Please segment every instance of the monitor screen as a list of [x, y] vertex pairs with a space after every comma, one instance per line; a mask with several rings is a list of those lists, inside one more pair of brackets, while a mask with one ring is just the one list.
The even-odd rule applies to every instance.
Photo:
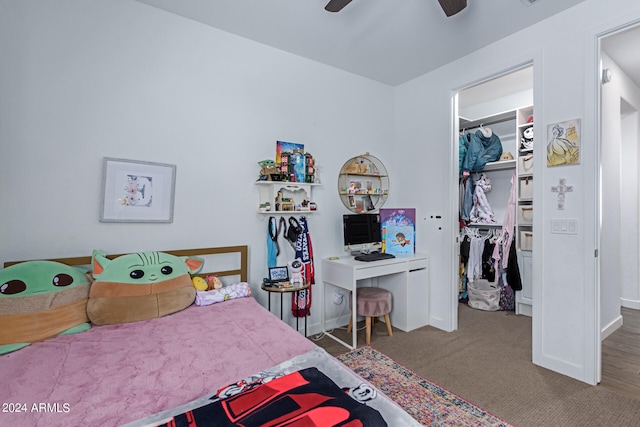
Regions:
[[382, 240], [380, 218], [380, 214], [345, 214], [343, 217], [343, 233], [345, 250], [368, 250], [373, 245], [380, 244]]

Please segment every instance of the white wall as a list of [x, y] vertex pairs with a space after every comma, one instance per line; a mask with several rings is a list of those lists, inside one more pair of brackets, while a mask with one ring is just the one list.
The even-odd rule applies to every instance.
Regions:
[[[455, 308], [455, 245], [453, 238], [457, 224], [452, 197], [456, 197], [456, 172], [452, 167], [457, 156], [452, 131], [452, 94], [461, 88], [529, 61], [534, 61], [535, 135], [546, 135], [546, 125], [578, 118], [582, 118], [582, 149], [580, 166], [546, 168], [545, 139], [537, 139], [540, 148], [535, 153], [535, 201], [533, 280], [534, 317], [533, 330], [533, 362], [589, 383], [598, 382], [597, 363], [598, 297], [595, 286], [596, 212], [595, 200], [596, 186], [595, 108], [595, 36], [607, 22], [638, 19], [640, 12], [636, 0], [588, 0], [581, 4], [401, 86], [396, 90], [396, 139], [403, 152], [413, 154], [406, 157], [404, 168], [411, 171], [411, 182], [424, 184], [419, 190], [418, 211], [425, 213], [417, 229], [418, 250], [431, 254], [431, 323], [448, 330], [456, 328], [457, 324], [451, 315]], [[578, 233], [574, 235], [552, 234], [550, 225], [553, 218], [577, 218]], [[563, 177], [575, 190], [566, 196], [565, 209], [558, 212], [556, 194], [549, 190]], [[406, 182], [398, 195], [401, 203], [412, 200], [417, 190]], [[441, 176], [449, 177], [449, 184], [432, 179]], [[443, 220], [431, 219], [430, 213], [443, 214]]]
[[[256, 214], [259, 196], [255, 184], [260, 160], [275, 158], [275, 140], [300, 142], [316, 157], [322, 186], [313, 191], [318, 212], [309, 217], [315, 258], [343, 254], [341, 214], [347, 212], [337, 196], [337, 173], [347, 158], [368, 150], [386, 163], [393, 181], [389, 204], [394, 201], [394, 180], [399, 172], [393, 168], [393, 88], [280, 51], [129, 0], [29, 0], [25, 1], [0, 0], [0, 196], [3, 208], [0, 217], [0, 261], [88, 255], [95, 247], [111, 253], [249, 244], [250, 277], [257, 299], [266, 305], [266, 295], [256, 286], [266, 274], [266, 217]], [[170, 224], [119, 224], [98, 222], [103, 156], [177, 164], [174, 223]], [[320, 286], [316, 284], [310, 325], [320, 322]]]
[[[0, 196], [2, 200], [0, 261], [32, 258], [85, 255], [95, 248], [113, 252], [250, 244], [250, 279], [255, 285], [265, 273], [265, 220], [256, 214], [257, 192], [253, 184], [258, 172], [256, 161], [273, 157], [276, 139], [300, 142], [317, 158], [323, 185], [314, 195], [320, 211], [310, 219], [315, 258], [341, 253], [340, 213], [345, 212], [336, 193], [337, 172], [346, 158], [367, 150], [384, 161], [391, 176], [391, 196], [386, 205], [417, 207], [417, 250], [430, 254], [431, 324], [449, 331], [457, 326], [451, 314], [455, 306], [453, 233], [457, 223], [452, 213], [455, 185], [452, 93], [459, 89], [520, 64], [534, 60], [535, 135], [545, 135], [547, 124], [582, 117], [583, 148], [581, 165], [546, 169], [543, 149], [536, 152], [536, 202], [534, 276], [534, 362], [593, 384], [596, 351], [592, 333], [598, 328], [594, 249], [596, 238], [595, 189], [595, 33], [640, 17], [637, 0], [591, 0], [394, 89], [196, 23], [129, 0], [98, 1], [94, 0], [22, 1], [0, 0]], [[101, 161], [104, 156], [172, 163], [178, 165], [175, 218], [172, 224], [99, 224]], [[556, 211], [556, 195], [548, 191], [561, 177], [574, 187], [563, 212]], [[551, 218], [578, 218], [578, 235], [550, 234]], [[311, 323], [318, 323], [320, 306], [315, 298]]]
[[[603, 67], [612, 70], [612, 81], [602, 86], [602, 152], [603, 174], [603, 192], [602, 269], [601, 326], [607, 335], [612, 326], [621, 322], [620, 305], [632, 308], [640, 308], [640, 286], [638, 264], [639, 255], [638, 184], [638, 166], [639, 160], [638, 141], [638, 110], [640, 110], [640, 89], [610, 57], [603, 53], [602, 58]], [[618, 199], [617, 206], [610, 198]]]

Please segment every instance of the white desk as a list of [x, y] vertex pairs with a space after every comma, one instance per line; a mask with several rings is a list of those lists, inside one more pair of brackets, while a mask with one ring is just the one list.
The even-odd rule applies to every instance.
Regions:
[[[352, 256], [335, 259], [321, 259], [321, 271], [323, 282], [346, 290], [351, 291], [352, 307], [357, 307], [355, 291], [359, 280], [373, 279], [377, 282], [377, 286], [389, 290], [392, 294], [392, 310], [390, 314], [391, 325], [406, 332], [428, 324], [429, 320], [428, 297], [428, 257], [419, 253], [412, 256], [403, 256], [399, 255], [395, 258], [370, 262], [356, 261]], [[322, 318], [322, 327], [324, 333], [340, 343], [351, 349], [355, 349], [357, 345], [356, 310], [352, 310], [351, 314], [354, 327], [352, 331], [352, 344], [348, 344], [326, 331], [325, 322], [325, 307], [323, 307]]]

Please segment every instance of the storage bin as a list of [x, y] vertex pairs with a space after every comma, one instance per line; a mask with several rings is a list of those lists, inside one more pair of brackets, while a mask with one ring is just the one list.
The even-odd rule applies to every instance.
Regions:
[[473, 308], [488, 311], [498, 311], [500, 307], [499, 305], [500, 299], [500, 290], [499, 286], [484, 279], [467, 282], [468, 301], [468, 305]]
[[519, 179], [519, 199], [533, 199], [533, 177], [527, 177]]
[[518, 174], [521, 175], [528, 175], [533, 174], [533, 156], [534, 155], [530, 154], [525, 156], [520, 156], [518, 159], [519, 164], [518, 167]]
[[533, 206], [529, 205], [522, 205], [518, 206], [518, 210], [517, 223], [521, 225], [531, 225], [533, 222]]
[[531, 230], [521, 230], [520, 232], [519, 245], [520, 249], [526, 251], [532, 251], [533, 233]]

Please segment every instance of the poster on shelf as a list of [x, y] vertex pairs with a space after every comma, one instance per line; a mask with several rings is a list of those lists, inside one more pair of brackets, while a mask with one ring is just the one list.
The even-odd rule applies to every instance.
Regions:
[[415, 208], [382, 208], [379, 210], [382, 233], [382, 252], [393, 254], [415, 254], [415, 222], [416, 215]]
[[282, 153], [287, 152], [293, 153], [295, 150], [299, 150], [304, 151], [304, 144], [294, 143], [293, 142], [277, 141], [276, 146], [276, 158], [275, 162], [279, 165], [281, 162], [281, 157]]
[[299, 182], [305, 182], [306, 165], [305, 156], [299, 152], [296, 152], [290, 157], [291, 169], [293, 176], [292, 180], [290, 175], [290, 181]]

